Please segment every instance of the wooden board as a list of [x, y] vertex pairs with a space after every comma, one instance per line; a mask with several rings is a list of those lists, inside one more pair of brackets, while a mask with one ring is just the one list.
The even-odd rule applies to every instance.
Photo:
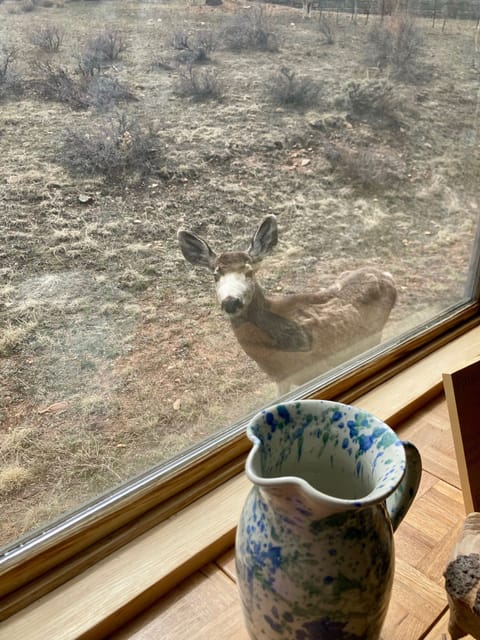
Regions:
[[464, 498], [466, 512], [480, 511], [480, 423], [478, 410], [480, 393], [480, 360], [450, 373], [443, 373], [443, 381], [449, 412], [452, 432], [460, 478], [461, 487]]

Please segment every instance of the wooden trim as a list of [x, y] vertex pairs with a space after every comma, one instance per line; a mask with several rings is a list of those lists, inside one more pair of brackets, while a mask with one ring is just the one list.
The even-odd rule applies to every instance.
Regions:
[[[103, 637], [148, 606], [157, 598], [233, 543], [233, 537], [241, 506], [249, 486], [243, 473], [226, 482], [168, 519], [129, 541], [126, 545], [99, 560], [101, 549], [94, 565], [0, 624], [0, 638], [20, 638], [30, 640], [51, 637], [57, 639], [98, 638]], [[441, 392], [442, 371], [460, 367], [470, 361], [473, 353], [480, 353], [480, 327], [476, 327], [468, 333], [447, 344], [374, 389], [355, 399], [356, 404], [394, 425], [421, 406], [432, 394]]]
[[201, 498], [187, 508], [133, 540], [127, 545], [97, 563], [93, 567], [72, 579], [60, 588], [51, 592], [18, 614], [0, 624], [0, 639], [22, 638], [22, 640], [51, 638], [56, 640], [101, 638], [133, 616], [198, 568], [232, 546], [237, 520], [249, 482], [242, 474], [224, 483], [221, 488]]
[[[108, 496], [98, 501], [88, 508], [85, 516], [78, 520], [75, 513], [59, 523], [54, 545], [48, 535], [39, 535], [40, 540], [29, 548], [21, 540], [18, 546], [18, 553], [7, 554], [0, 563], [0, 598], [20, 588], [27, 583], [102, 540], [148, 513], [153, 509], [169, 500], [174, 496], [183, 492], [188, 495], [189, 487], [196, 487], [200, 495], [211, 489], [216, 477], [219, 484], [225, 480], [225, 474], [234, 475], [237, 469], [233, 461], [244, 451], [244, 445], [232, 442], [221, 467], [210, 458], [201, 458], [190, 465], [187, 473], [176, 475], [172, 472], [165, 474], [161, 487], [143, 478], [127, 486], [128, 491], [118, 499], [110, 502]], [[0, 621], [2, 617], [2, 600], [0, 600]], [[206, 478], [205, 488], [199, 483]]]
[[[4, 620], [10, 616], [92, 566], [99, 561], [160, 523], [166, 520], [214, 489], [226, 482], [243, 470], [245, 456], [243, 455], [227, 466], [203, 478], [201, 482], [192, 485], [186, 490], [177, 494], [141, 516], [133, 523], [128, 523], [116, 531], [114, 536], [105, 536], [82, 552], [63, 562], [17, 589], [9, 589], [8, 574], [3, 586], [8, 594], [0, 599], [0, 621]], [[36, 566], [32, 574], [36, 574], [40, 570]]]
[[478, 436], [478, 399], [480, 392], [480, 359], [466, 366], [443, 374], [443, 381], [450, 419], [462, 491], [467, 514], [480, 510], [480, 440]]
[[480, 296], [480, 223], [477, 222], [476, 232], [472, 247], [472, 254], [468, 272], [469, 274], [469, 278], [466, 284], [465, 290], [466, 296], [470, 298], [470, 299], [479, 300]]

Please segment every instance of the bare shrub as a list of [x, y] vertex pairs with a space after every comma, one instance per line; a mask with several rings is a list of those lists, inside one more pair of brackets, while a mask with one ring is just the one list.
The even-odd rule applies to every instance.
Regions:
[[74, 109], [83, 109], [88, 107], [88, 102], [86, 99], [86, 87], [84, 82], [79, 82], [66, 68], [56, 65], [48, 61], [40, 60], [35, 63], [35, 68], [37, 72], [37, 76], [32, 82], [32, 86], [35, 93], [39, 96], [44, 99], [67, 104]]
[[65, 131], [62, 138], [59, 159], [60, 163], [74, 173], [90, 175], [99, 175], [109, 178], [115, 179], [127, 174], [143, 176], [153, 172], [158, 166], [159, 154], [158, 135], [151, 127], [143, 127], [132, 118], [120, 113], [106, 123], [102, 122], [93, 124], [81, 130], [77, 128], [70, 128]]
[[106, 62], [113, 62], [119, 59], [120, 56], [128, 47], [123, 35], [119, 30], [111, 29], [106, 30], [90, 40], [87, 45], [87, 48], [96, 53], [97, 57]]
[[273, 75], [266, 83], [266, 96], [276, 104], [288, 106], [303, 107], [309, 106], [317, 101], [321, 91], [319, 86], [311, 78], [305, 77], [297, 77], [294, 72], [283, 66], [279, 72]]
[[117, 78], [105, 75], [99, 75], [91, 78], [88, 84], [86, 91], [85, 99], [88, 105], [96, 109], [105, 111], [110, 109], [119, 102], [137, 100], [136, 96], [133, 93], [125, 84], [120, 82]]
[[12, 95], [18, 95], [22, 93], [23, 87], [20, 79], [13, 69], [15, 61], [17, 57], [17, 49], [12, 46], [3, 46], [0, 50], [0, 98]]
[[29, 37], [30, 42], [35, 46], [46, 52], [52, 53], [59, 51], [61, 45], [63, 40], [63, 31], [53, 24], [49, 24], [35, 29], [30, 32]]
[[127, 44], [121, 32], [117, 30], [106, 30], [89, 40], [81, 53], [77, 55], [77, 71], [84, 76], [92, 76], [101, 72], [104, 67], [119, 59], [121, 53], [127, 49]]
[[329, 45], [333, 45], [336, 40], [336, 20], [332, 15], [321, 13], [318, 20], [318, 29], [323, 38], [322, 43]]
[[176, 32], [171, 39], [172, 46], [179, 52], [176, 57], [176, 61], [182, 64], [204, 63], [208, 61], [210, 55], [215, 49], [216, 44], [214, 35], [212, 31], [202, 30], [190, 35], [184, 32]]
[[96, 51], [86, 48], [85, 50], [75, 56], [77, 61], [77, 65], [76, 70], [78, 74], [86, 78], [88, 77], [92, 77], [97, 74], [100, 74], [105, 63], [102, 57]]
[[186, 32], [181, 31], [174, 33], [171, 39], [171, 45], [174, 49], [179, 50], [188, 49], [189, 47], [188, 43], [189, 37]]
[[260, 6], [255, 6], [247, 9], [235, 16], [232, 23], [224, 29], [221, 36], [225, 47], [230, 50], [235, 51], [250, 50], [267, 51], [274, 52], [278, 51], [278, 42], [276, 34], [270, 30], [264, 8]]
[[0, 84], [5, 84], [11, 71], [11, 67], [17, 56], [17, 51], [15, 47], [8, 47], [4, 46], [1, 50], [0, 67]]
[[199, 70], [195, 69], [190, 65], [185, 69], [180, 71], [176, 89], [177, 94], [186, 97], [190, 97], [193, 101], [200, 102], [211, 100], [221, 100], [223, 96], [223, 91], [221, 83], [216, 72], [209, 70]]
[[14, 4], [10, 3], [12, 4], [7, 5], [7, 12], [10, 14], [15, 15], [23, 13], [27, 13], [32, 12], [36, 9], [36, 3], [31, 0], [22, 0]]
[[27, 13], [31, 12], [35, 10], [35, 3], [31, 0], [23, 0], [19, 6], [19, 10], [22, 12]]
[[399, 126], [401, 122], [400, 115], [401, 100], [395, 86], [387, 80], [379, 78], [380, 79], [370, 79], [359, 81], [350, 81], [346, 86], [347, 102], [353, 116], [370, 122], [376, 126]]
[[65, 68], [58, 65], [54, 65], [48, 61], [40, 60], [35, 65], [37, 76], [31, 84], [35, 93], [44, 99], [67, 104], [74, 109], [79, 110], [91, 107], [100, 110], [107, 110], [120, 101], [135, 100], [135, 96], [127, 86], [115, 78], [105, 75], [81, 74], [74, 75]]
[[194, 36], [194, 41], [196, 48], [205, 51], [207, 55], [211, 53], [216, 50], [217, 44], [217, 35], [213, 31], [209, 30], [201, 30], [196, 32]]
[[326, 157], [333, 167], [340, 170], [346, 177], [366, 188], [378, 189], [391, 187], [406, 178], [406, 167], [404, 161], [392, 150], [388, 148], [372, 148], [368, 147], [354, 148], [336, 143], [328, 143], [325, 147], [324, 152]]
[[389, 21], [374, 25], [370, 30], [368, 34], [366, 57], [366, 62], [381, 69], [387, 69], [393, 79], [405, 81], [414, 81], [418, 79], [418, 60], [423, 48], [423, 38], [413, 19], [405, 14], [396, 14]]

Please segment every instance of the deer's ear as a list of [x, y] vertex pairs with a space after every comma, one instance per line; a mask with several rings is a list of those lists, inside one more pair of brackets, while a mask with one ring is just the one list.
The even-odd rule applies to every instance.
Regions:
[[254, 261], [259, 261], [271, 252], [271, 251], [278, 241], [278, 231], [276, 219], [275, 215], [268, 215], [262, 220], [252, 239], [248, 252], [251, 257]]
[[216, 255], [214, 252], [209, 246], [206, 241], [192, 233], [184, 230], [179, 230], [177, 234], [179, 245], [185, 259], [193, 265], [207, 268], [213, 271]]

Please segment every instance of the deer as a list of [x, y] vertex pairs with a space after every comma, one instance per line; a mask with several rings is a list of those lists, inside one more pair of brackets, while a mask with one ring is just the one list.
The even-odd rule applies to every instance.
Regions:
[[253, 235], [247, 250], [230, 250], [217, 254], [203, 238], [182, 228], [177, 231], [178, 242], [185, 260], [195, 266], [205, 268], [212, 272], [216, 285], [216, 295], [221, 308], [229, 320], [235, 336], [242, 349], [277, 386], [279, 393], [283, 394], [334, 367], [380, 343], [383, 330], [397, 297], [397, 291], [391, 274], [374, 266], [368, 266], [344, 272], [330, 285], [312, 293], [301, 293], [268, 295], [263, 289], [256, 277], [259, 264], [271, 252], [278, 242], [278, 229], [276, 215], [267, 215], [261, 222]]

